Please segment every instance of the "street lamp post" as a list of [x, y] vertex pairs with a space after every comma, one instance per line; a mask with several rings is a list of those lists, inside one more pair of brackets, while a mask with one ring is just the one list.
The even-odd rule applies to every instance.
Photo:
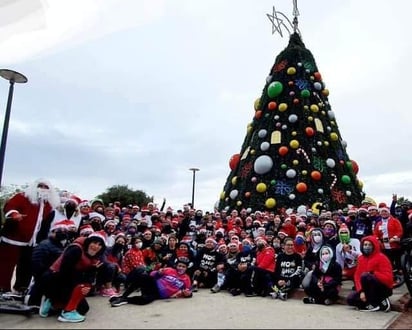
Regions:
[[193, 172], [192, 190], [192, 198], [191, 202], [192, 206], [192, 209], [194, 209], [194, 202], [195, 186], [195, 180], [196, 172], [200, 170], [197, 168], [190, 168], [189, 170]]
[[5, 153], [7, 141], [8, 130], [10, 117], [12, 100], [13, 96], [14, 87], [14, 83], [26, 83], [28, 80], [24, 75], [15, 71], [7, 69], [0, 69], [0, 76], [10, 82], [8, 98], [4, 120], [2, 136], [0, 148], [0, 190], [1, 188], [2, 178], [4, 165]]

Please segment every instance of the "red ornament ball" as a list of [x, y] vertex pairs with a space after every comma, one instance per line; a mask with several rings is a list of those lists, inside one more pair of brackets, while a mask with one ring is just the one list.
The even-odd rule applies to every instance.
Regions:
[[280, 147], [278, 151], [279, 155], [284, 156], [288, 153], [289, 149], [287, 148], [289, 147], [283, 146], [281, 147]]
[[302, 182], [298, 183], [296, 186], [296, 190], [301, 193], [303, 193], [307, 191], [307, 189], [308, 189], [306, 184]]
[[240, 154], [236, 154], [232, 155], [232, 156], [229, 161], [229, 166], [231, 170], [233, 170], [238, 166], [240, 159]]
[[277, 103], [273, 101], [272, 101], [268, 103], [268, 110], [275, 110], [277, 107]]
[[311, 127], [306, 127], [305, 130], [306, 135], [309, 137], [311, 137], [315, 135], [315, 130]]

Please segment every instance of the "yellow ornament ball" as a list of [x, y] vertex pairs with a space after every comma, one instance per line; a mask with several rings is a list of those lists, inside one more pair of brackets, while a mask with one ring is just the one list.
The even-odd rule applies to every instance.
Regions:
[[254, 108], [256, 111], [259, 110], [260, 106], [260, 98], [257, 98], [254, 102]]
[[225, 199], [225, 191], [222, 191], [220, 195], [220, 199], [223, 200]]
[[323, 96], [329, 96], [329, 90], [325, 88], [325, 90], [324, 88], [321, 92]]
[[310, 106], [310, 110], [315, 113], [317, 113], [319, 111], [319, 107], [315, 104], [313, 104]]
[[358, 180], [358, 186], [361, 190], [362, 189], [364, 184], [363, 183], [362, 181]]
[[308, 171], [307, 173], [307, 170], [302, 170], [301, 174], [303, 175], [307, 175]]
[[299, 161], [296, 159], [292, 161], [292, 164], [295, 166], [299, 165]]
[[328, 141], [325, 141], [323, 142], [324, 146], [328, 147], [330, 145]]
[[287, 70], [287, 74], [290, 75], [294, 75], [296, 72], [296, 68], [294, 67], [289, 67]]
[[337, 141], [338, 140], [338, 136], [335, 132], [331, 132], [333, 133], [330, 133], [330, 137], [331, 141]]
[[266, 192], [267, 188], [266, 184], [264, 183], [259, 183], [256, 187], [256, 191], [260, 193], [262, 193]]
[[265, 206], [270, 209], [276, 206], [276, 200], [273, 198], [268, 198], [265, 202]]
[[306, 105], [303, 106], [304, 110], [308, 110], [310, 108]]
[[237, 183], [237, 178], [238, 180], [237, 176], [234, 176], [231, 181], [232, 185], [236, 185]]
[[321, 111], [322, 116], [323, 115], [326, 115], [326, 112], [325, 111]]
[[283, 112], [287, 110], [288, 106], [286, 103], [280, 103], [278, 107], [278, 110], [281, 112]]
[[250, 152], [250, 154], [254, 155], [256, 151], [253, 149], [251, 149]]
[[313, 117], [311, 116], [310, 116], [306, 119], [308, 119], [308, 121], [312, 122], [313, 121]]
[[291, 140], [289, 144], [291, 148], [296, 149], [299, 147], [299, 141], [295, 140]]
[[242, 201], [237, 201], [236, 204], [237, 206], [241, 206], [242, 205]]
[[296, 136], [297, 134], [297, 132], [296, 131], [292, 131], [291, 134], [292, 136]]

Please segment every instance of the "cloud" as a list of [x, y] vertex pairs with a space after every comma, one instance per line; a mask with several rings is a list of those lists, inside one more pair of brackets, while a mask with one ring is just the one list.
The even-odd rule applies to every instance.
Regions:
[[[192, 179], [191, 166], [200, 168], [196, 175], [195, 206], [210, 211], [224, 186], [229, 170], [229, 158], [239, 151], [245, 137], [247, 124], [252, 121], [254, 100], [261, 95], [268, 73], [278, 53], [286, 47], [287, 39], [271, 33], [271, 25], [265, 14], [272, 11], [273, 2], [266, 0], [255, 2], [246, 0], [180, 1], [87, 0], [69, 1], [32, 1], [30, 6], [22, 0], [5, 2], [0, 11], [0, 42], [2, 63], [28, 76], [29, 83], [15, 87], [4, 171], [4, 184], [23, 184], [39, 177], [48, 177], [58, 186], [87, 198], [92, 198], [112, 185], [125, 184], [154, 196], [159, 203], [166, 196], [167, 203], [176, 209], [191, 201]], [[329, 99], [342, 135], [348, 144], [348, 155], [359, 163], [359, 174], [367, 194], [379, 200], [390, 202], [392, 191], [400, 196], [411, 196], [409, 165], [412, 159], [409, 151], [412, 132], [409, 128], [410, 111], [408, 105], [411, 48], [406, 23], [412, 6], [409, 1], [398, 1], [396, 7], [386, 1], [313, 1], [299, 3], [299, 25], [305, 45], [313, 54], [330, 94]], [[291, 3], [282, 3], [275, 7], [291, 17]], [[7, 83], [0, 84], [0, 94], [7, 94]], [[6, 107], [3, 97], [0, 106]]]

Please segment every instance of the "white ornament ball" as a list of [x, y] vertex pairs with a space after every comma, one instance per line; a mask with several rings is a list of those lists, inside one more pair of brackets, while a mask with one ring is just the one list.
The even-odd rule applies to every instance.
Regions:
[[294, 200], [296, 196], [294, 195], [296, 194], [291, 194], [288, 196], [290, 200]]
[[263, 151], [267, 151], [270, 147], [270, 143], [266, 141], [264, 142], [262, 142], [260, 146], [260, 149]]
[[231, 191], [229, 195], [229, 197], [233, 200], [237, 198], [238, 194], [238, 190], [235, 189]]
[[334, 168], [336, 164], [334, 160], [332, 158], [328, 158], [327, 160], [326, 158], [326, 165], [331, 168]]
[[319, 194], [323, 194], [323, 189], [321, 188], [319, 188], [318, 191]]
[[270, 75], [266, 77], [266, 82], [269, 83], [271, 82], [272, 78], [272, 76]]
[[294, 123], [297, 122], [298, 118], [298, 116], [294, 114], [291, 114], [288, 118], [288, 119], [290, 123]]
[[262, 175], [268, 173], [272, 169], [273, 165], [273, 161], [271, 157], [266, 155], [261, 155], [263, 156], [259, 156], [255, 161], [254, 166], [254, 171], [258, 174]]
[[317, 90], [321, 90], [322, 88], [322, 84], [320, 82], [316, 82], [313, 84], [315, 89]]
[[266, 137], [267, 134], [267, 130], [265, 129], [261, 129], [260, 131], [259, 129], [258, 136], [259, 138], [263, 138]]
[[347, 142], [344, 140], [341, 141], [343, 147], [346, 148], [347, 146]]
[[330, 120], [335, 120], [335, 113], [331, 110], [329, 110], [328, 113], [327, 113]]
[[347, 192], [346, 190], [346, 195], [349, 196], [351, 196], [352, 192], [348, 190]]
[[294, 178], [296, 175], [296, 170], [292, 169], [290, 169], [286, 171], [286, 176], [289, 178]]

